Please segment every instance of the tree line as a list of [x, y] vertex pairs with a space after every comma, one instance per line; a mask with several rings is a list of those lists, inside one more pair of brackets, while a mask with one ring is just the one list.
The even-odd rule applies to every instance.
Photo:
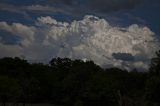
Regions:
[[36, 63], [30, 63], [23, 59], [17, 57], [13, 58], [6, 57], [0, 59], [0, 102], [5, 106], [6, 103], [23, 103], [23, 106], [27, 103], [48, 103], [60, 106], [159, 106], [160, 104], [160, 51], [158, 51], [155, 58], [152, 59], [149, 70], [146, 72], [140, 72], [136, 70], [131, 71], [123, 70], [118, 68], [114, 68], [104, 69], [95, 64], [93, 61], [72, 60], [68, 58], [53, 58], [48, 64]]

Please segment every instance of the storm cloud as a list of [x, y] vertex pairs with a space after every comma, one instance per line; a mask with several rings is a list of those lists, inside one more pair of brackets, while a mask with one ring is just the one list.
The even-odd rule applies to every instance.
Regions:
[[155, 52], [159, 47], [159, 43], [158, 42], [155, 34], [148, 27], [144, 26], [140, 26], [136, 24], [131, 25], [127, 27], [115, 27], [109, 24], [107, 20], [94, 16], [90, 15], [86, 15], [82, 20], [75, 20], [70, 23], [66, 22], [61, 22], [49, 16], [45, 17], [38, 17], [36, 21], [34, 26], [30, 26], [24, 25], [20, 23], [15, 23], [9, 24], [5, 22], [0, 22], [0, 29], [7, 31], [16, 35], [20, 37], [22, 44], [25, 44], [24, 40], [29, 42], [26, 46], [12, 45], [14, 46], [2, 44], [0, 46], [0, 51], [4, 51], [2, 52], [6, 54], [0, 54], [1, 57], [6, 56], [19, 56], [23, 55], [29, 60], [40, 60], [44, 62], [43, 60], [48, 61], [53, 57], [68, 57], [74, 59], [93, 60], [97, 64], [101, 66], [113, 66], [121, 68], [129, 69], [130, 70], [134, 68], [142, 68], [147, 69], [151, 58], [154, 56]]

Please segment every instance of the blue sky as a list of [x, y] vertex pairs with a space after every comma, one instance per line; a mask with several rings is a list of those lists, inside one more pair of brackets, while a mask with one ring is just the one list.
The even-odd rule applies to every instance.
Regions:
[[[84, 15], [89, 14], [93, 14], [100, 17], [107, 19], [112, 22], [118, 24], [122, 25], [136, 23], [144, 24], [149, 26], [152, 30], [158, 34], [160, 33], [158, 29], [159, 29], [160, 24], [159, 20], [160, 16], [157, 11], [160, 10], [160, 1], [158, 0], [120, 0], [122, 1], [116, 0], [87, 0], [37, 0], [1, 0], [0, 3], [1, 3], [0, 14], [0, 20], [2, 21], [15, 22], [21, 22], [27, 24], [32, 24], [33, 21], [39, 16], [46, 16], [50, 15], [54, 17], [58, 20], [65, 21], [70, 21], [76, 19], [81, 19]], [[45, 11], [39, 10], [41, 11], [33, 11], [25, 9], [23, 8], [26, 6], [32, 6], [34, 5], [38, 5], [54, 7], [54, 9], [59, 9], [60, 7], [62, 11], [58, 12], [43, 10]], [[120, 22], [117, 22], [117, 20], [112, 20], [112, 17], [120, 18], [119, 19]], [[28, 19], [27, 16], [31, 18], [32, 19]], [[97, 3], [98, 2], [97, 6], [95, 3]]]
[[[149, 37], [144, 37], [144, 42], [148, 40], [147, 45], [152, 45], [150, 42], [154, 42], [153, 45], [155, 49], [152, 50], [154, 53], [159, 44], [160, 28], [160, 15], [158, 11], [160, 10], [160, 0], [1, 0], [0, 3], [0, 51], [1, 49], [0, 57], [11, 56], [11, 57], [24, 55], [29, 60], [35, 60], [48, 61], [50, 58], [59, 56], [64, 57], [76, 58], [94, 60], [98, 64], [103, 66], [107, 66], [130, 67], [146, 67], [149, 61], [153, 54], [147, 53], [149, 49], [145, 49], [145, 43], [141, 51], [138, 47], [131, 45], [124, 50], [123, 44], [120, 46], [121, 50], [117, 49], [116, 42], [120, 42], [126, 39], [130, 36], [137, 36], [132, 38], [132, 41], [136, 39], [137, 43], [139, 39], [138, 35], [133, 35], [136, 34], [149, 35]], [[107, 37], [105, 42], [107, 42], [108, 35], [107, 28], [112, 31], [111, 35], [115, 34], [120, 36], [119, 41], [112, 40], [115, 42], [111, 46], [116, 49], [110, 50], [112, 53], [106, 51], [103, 44], [94, 44], [89, 48], [93, 50], [96, 49], [95, 54], [91, 54], [89, 51], [85, 51], [86, 47], [80, 47], [83, 45], [87, 46], [92, 44], [87, 39], [91, 40], [98, 35], [101, 39], [103, 34]], [[122, 39], [120, 35], [126, 34], [127, 31], [129, 33], [128, 37]], [[147, 57], [147, 55], [151, 55], [147, 60], [140, 56], [144, 53]], [[131, 61], [126, 61], [127, 56], [135, 58]], [[87, 33], [82, 31], [82, 26], [87, 30]], [[86, 22], [91, 23], [96, 26], [89, 26]], [[116, 65], [112, 65], [116, 60], [119, 61]], [[129, 28], [133, 28], [135, 32], [131, 32]], [[99, 53], [99, 51], [103, 51], [105, 55]], [[80, 35], [77, 39], [74, 35]], [[119, 56], [118, 58], [115, 58], [114, 55]], [[64, 39], [61, 37], [63, 32]], [[132, 46], [132, 50], [128, 49]], [[85, 26], [80, 25], [85, 23]], [[95, 30], [94, 27], [99, 27]], [[96, 35], [91, 37], [91, 34]], [[102, 30], [104, 26], [106, 29]], [[135, 31], [140, 30], [139, 33]], [[102, 34], [98, 31], [104, 32]], [[83, 35], [86, 37], [79, 37]], [[100, 59], [105, 57], [107, 59]], [[105, 63], [107, 60], [109, 64]], [[154, 38], [148, 38], [152, 36]], [[46, 45], [44, 47], [44, 41]], [[57, 31], [55, 29], [58, 27]], [[47, 53], [43, 51], [48, 51]]]

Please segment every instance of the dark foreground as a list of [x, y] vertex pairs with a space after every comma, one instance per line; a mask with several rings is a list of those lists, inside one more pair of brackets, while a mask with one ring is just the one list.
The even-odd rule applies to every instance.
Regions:
[[0, 59], [0, 100], [1, 106], [10, 106], [6, 103], [24, 103], [18, 106], [56, 106], [54, 105], [63, 106], [160, 106], [160, 51], [159, 51], [156, 58], [152, 59], [152, 61], [149, 70], [146, 72], [139, 72], [135, 69], [129, 72], [126, 70], [119, 69], [117, 68], [103, 69], [95, 64], [91, 61], [84, 62], [80, 60], [73, 60], [66, 58], [55, 58], [51, 60], [49, 64], [45, 65], [40, 63], [32, 64], [23, 59], [17, 58], [4, 58]]
[[[45, 104], [25, 104], [25, 106], [56, 106], [57, 105]], [[15, 104], [11, 103], [7, 103], [4, 105], [9, 106], [24, 106], [22, 103]], [[0, 102], [0, 106], [3, 106], [2, 102], [1, 104]]]

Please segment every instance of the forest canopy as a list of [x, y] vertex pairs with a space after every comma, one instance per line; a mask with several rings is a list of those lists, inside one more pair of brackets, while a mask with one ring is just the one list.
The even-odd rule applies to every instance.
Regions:
[[146, 72], [140, 72], [135, 69], [131, 71], [123, 70], [118, 68], [114, 68], [104, 69], [97, 65], [92, 61], [72, 60], [68, 58], [52, 58], [49, 64], [35, 63], [29, 63], [27, 60], [21, 59], [17, 57], [13, 58], [7, 57], [0, 59], [0, 102], [4, 104], [9, 102], [10, 103], [23, 103], [24, 105], [27, 103], [48, 103], [56, 105], [67, 106], [120, 106], [156, 106], [160, 105], [160, 55], [160, 51], [158, 51], [155, 58], [152, 59], [149, 70]]

